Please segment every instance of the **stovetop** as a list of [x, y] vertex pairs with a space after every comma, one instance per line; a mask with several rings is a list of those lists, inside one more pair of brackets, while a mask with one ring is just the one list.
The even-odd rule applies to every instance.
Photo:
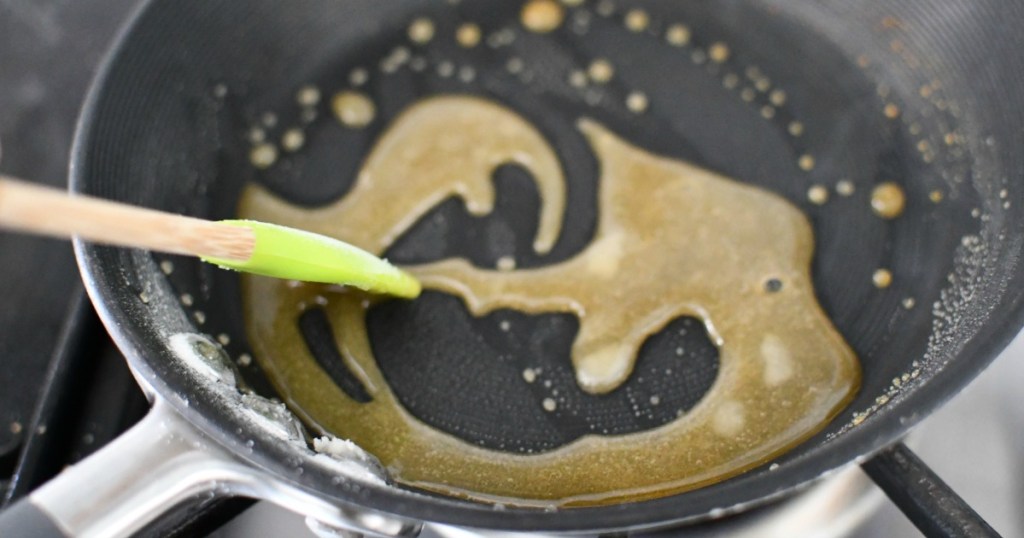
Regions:
[[[119, 354], [96, 319], [84, 294], [69, 243], [13, 235], [0, 232], [0, 387], [0, 490], [4, 504], [23, 495], [118, 435], [144, 415], [148, 405]], [[64, 185], [75, 120], [95, 65], [137, 0], [0, 0], [0, 173], [53, 185]], [[1007, 536], [1024, 535], [1024, 472], [1024, 408], [1017, 393], [1024, 376], [1024, 339], [1019, 338], [967, 391], [916, 429], [909, 444], [996, 529]], [[247, 502], [225, 503], [177, 531], [182, 536], [310, 536], [301, 517], [261, 503], [250, 509]], [[878, 501], [879, 509], [852, 536], [917, 536], [917, 531], [893, 505]], [[430, 529], [424, 535], [439, 536], [447, 531]]]

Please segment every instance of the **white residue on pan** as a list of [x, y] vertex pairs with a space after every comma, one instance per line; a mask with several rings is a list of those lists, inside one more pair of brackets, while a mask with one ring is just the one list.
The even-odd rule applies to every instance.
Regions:
[[313, 458], [324, 464], [339, 475], [361, 481], [375, 484], [386, 485], [386, 474], [379, 461], [353, 442], [332, 436], [325, 436], [313, 439], [313, 450], [317, 453]]
[[891, 402], [899, 402], [906, 388], [915, 386], [922, 374], [934, 374], [960, 353], [964, 346], [978, 331], [988, 319], [997, 301], [987, 298], [993, 295], [999, 298], [1003, 293], [1005, 284], [1000, 284], [997, 289], [984, 289], [988, 283], [986, 269], [992, 267], [997, 253], [990, 249], [991, 242], [989, 230], [981, 230], [980, 235], [970, 234], [963, 236], [954, 254], [953, 270], [947, 277], [948, 285], [940, 291], [939, 298], [932, 306], [932, 325], [925, 352], [920, 360], [913, 361], [908, 370], [892, 379], [888, 387], [865, 409], [853, 412], [851, 420], [836, 433], [830, 434], [829, 439], [838, 436], [862, 423], [873, 413]]

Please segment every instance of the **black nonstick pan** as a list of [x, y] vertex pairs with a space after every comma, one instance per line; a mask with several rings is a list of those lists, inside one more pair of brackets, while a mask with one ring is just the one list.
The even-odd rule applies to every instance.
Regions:
[[[208, 218], [233, 218], [244, 186], [256, 183], [295, 204], [318, 208], [345, 196], [365, 156], [388, 123], [420, 98], [467, 94], [497, 101], [530, 121], [556, 149], [569, 189], [562, 233], [549, 255], [532, 251], [540, 200], [525, 170], [511, 165], [496, 171], [497, 206], [491, 216], [472, 216], [456, 199], [440, 203], [392, 244], [386, 255], [403, 264], [458, 256], [487, 268], [512, 251], [521, 269], [565, 260], [586, 246], [594, 234], [599, 169], [575, 124], [580, 117], [594, 118], [643, 149], [696, 164], [782, 195], [808, 215], [816, 237], [812, 273], [819, 302], [861, 360], [864, 380], [853, 402], [819, 433], [774, 461], [717, 484], [659, 499], [583, 508], [522, 508], [476, 503], [382, 483], [380, 468], [354, 448], [333, 459], [310, 449], [309, 438], [323, 433], [303, 427], [281, 404], [246, 341], [238, 276], [186, 260], [79, 243], [77, 252], [90, 295], [139, 380], [157, 402], [152, 416], [104, 454], [106, 468], [83, 463], [56, 482], [92, 480], [93, 488], [76, 492], [90, 502], [71, 509], [77, 486], [50, 485], [17, 509], [21, 524], [44, 524], [42, 513], [66, 534], [132, 532], [167, 507], [205, 494], [267, 497], [327, 524], [392, 535], [414, 532], [420, 520], [491, 529], [563, 532], [633, 531], [696, 523], [769, 503], [850, 462], [861, 462], [888, 446], [964, 386], [999, 353], [1024, 323], [1024, 274], [1021, 270], [1024, 189], [1023, 4], [1004, 1], [596, 1], [567, 2], [561, 26], [548, 34], [529, 33], [519, 24], [520, 2], [384, 2], [365, 0], [147, 1], [121, 37], [93, 88], [79, 126], [72, 169], [73, 191]], [[419, 301], [375, 306], [366, 320], [379, 365], [404, 407], [420, 420], [471, 443], [545, 451], [592, 433], [615, 435], [657, 428], [693, 406], [716, 379], [716, 349], [692, 321], [680, 318], [647, 341], [631, 380], [609, 395], [594, 397], [576, 388], [567, 355], [577, 327], [570, 316], [503, 312], [475, 319], [455, 297], [429, 291]], [[296, 320], [324, 370], [349, 394], [358, 393], [315, 311]], [[373, 98], [377, 115], [365, 129], [345, 128], [331, 114], [330, 95], [353, 88]], [[526, 363], [543, 367], [577, 416], [537, 412], [539, 393], [521, 387]], [[901, 185], [907, 204], [899, 218], [882, 219], [871, 210], [871, 191], [884, 181]], [[579, 84], [579, 73], [601, 57], [616, 68], [607, 84]], [[434, 22], [433, 37], [423, 45], [410, 37], [409, 25], [424, 16]], [[465, 21], [480, 26], [480, 43], [466, 48], [454, 36]], [[303, 146], [291, 153], [279, 143], [290, 129], [302, 130]], [[295, 100], [310, 85], [323, 95], [316, 105]], [[276, 145], [277, 158], [252, 157], [263, 142]], [[888, 287], [872, 283], [879, 267], [892, 272]], [[512, 319], [509, 334], [496, 336], [494, 325]]]

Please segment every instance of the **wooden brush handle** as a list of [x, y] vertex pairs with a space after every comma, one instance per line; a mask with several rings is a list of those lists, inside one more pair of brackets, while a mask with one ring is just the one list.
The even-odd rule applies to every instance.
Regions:
[[81, 195], [73, 195], [65, 191], [30, 184], [0, 175], [0, 228], [4, 228], [57, 237], [68, 238], [75, 236], [91, 241], [114, 245], [132, 247], [177, 254], [194, 255], [243, 261], [250, 259], [255, 243], [255, 233], [249, 229], [225, 225], [210, 221], [152, 210]]

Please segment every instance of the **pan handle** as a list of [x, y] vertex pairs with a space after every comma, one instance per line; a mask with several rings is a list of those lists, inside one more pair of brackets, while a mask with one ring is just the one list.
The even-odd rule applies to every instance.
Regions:
[[862, 468], [919, 530], [927, 537], [999, 537], [998, 533], [901, 441], [885, 449], [868, 461], [862, 464]]
[[127, 537], [141, 530], [173, 507], [188, 501], [233, 496], [261, 498], [308, 516], [323, 525], [360, 533], [385, 536], [416, 536], [421, 525], [383, 514], [331, 504], [319, 497], [279, 481], [239, 459], [190, 424], [169, 406], [157, 399], [152, 409], [140, 423], [91, 456], [71, 467], [0, 514], [0, 536], [65, 537]]

